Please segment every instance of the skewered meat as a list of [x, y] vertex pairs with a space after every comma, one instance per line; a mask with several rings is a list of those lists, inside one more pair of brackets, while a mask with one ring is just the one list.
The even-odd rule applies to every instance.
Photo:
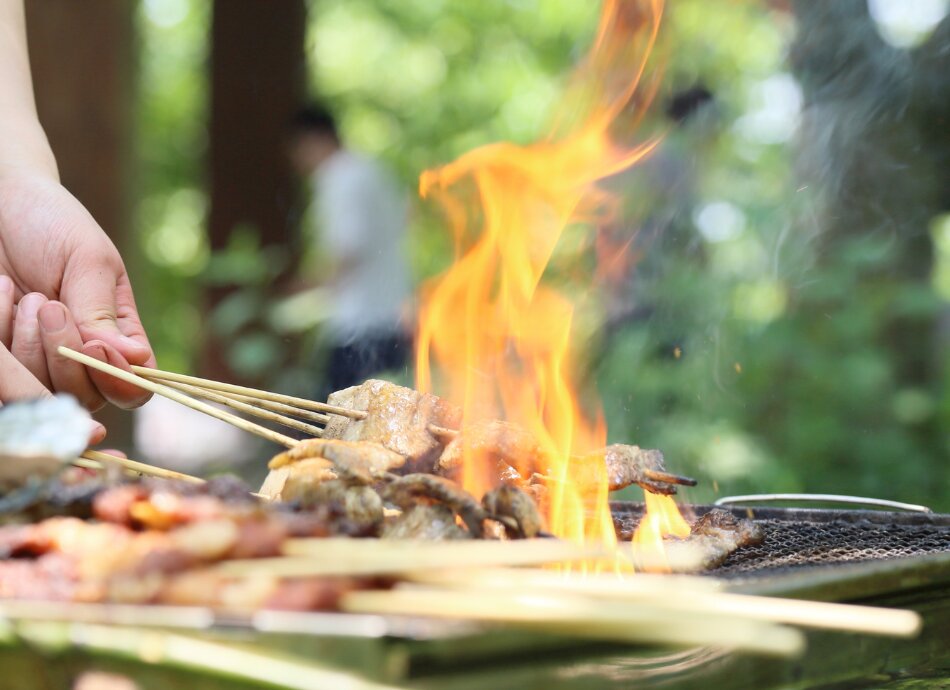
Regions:
[[296, 484], [291, 477], [282, 494], [283, 500], [295, 502], [305, 509], [325, 507], [335, 516], [339, 516], [343, 519], [331, 521], [337, 533], [355, 536], [375, 534], [383, 519], [383, 501], [372, 487], [360, 485], [352, 485], [340, 479], [334, 479], [317, 483]]
[[377, 442], [407, 459], [406, 472], [432, 472], [443, 448], [442, 442], [430, 431], [430, 425], [457, 428], [462, 417], [459, 408], [436, 396], [379, 380], [371, 379], [362, 384], [333, 393], [328, 400], [330, 404], [349, 409], [368, 412], [364, 419], [358, 420], [338, 415], [332, 415], [324, 433], [324, 439]]
[[115, 483], [106, 473], [100, 473], [78, 468], [67, 468], [55, 477], [45, 481], [36, 482], [15, 492], [8, 493], [0, 503], [0, 522], [33, 522], [56, 516], [71, 516], [86, 518], [92, 516], [92, 503], [95, 496], [102, 490]]
[[505, 476], [509, 480], [528, 476], [543, 466], [541, 448], [536, 438], [526, 430], [512, 423], [499, 420], [481, 420], [465, 426], [462, 432], [447, 445], [439, 460], [438, 472], [452, 477], [460, 471], [465, 454], [469, 453], [481, 465], [487, 467], [498, 466], [499, 474]]
[[[374, 580], [363, 578], [337, 577], [307, 577], [287, 580], [267, 576], [245, 579], [226, 578], [210, 569], [185, 572], [163, 577], [158, 580], [151, 601], [164, 604], [186, 606], [206, 606], [236, 614], [249, 613], [262, 609], [307, 611], [336, 609], [341, 596], [347, 592], [377, 584]], [[109, 593], [112, 600], [118, 600], [120, 593], [114, 584]]]
[[510, 484], [504, 484], [484, 495], [482, 502], [489, 517], [502, 520], [509, 538], [532, 538], [538, 536], [543, 529], [543, 522], [534, 500], [525, 492]]
[[[448, 476], [455, 476], [461, 468], [464, 456], [467, 452], [482, 466], [497, 466], [497, 480], [524, 485], [524, 479], [536, 473], [547, 474], [549, 468], [540, 445], [534, 436], [526, 430], [514, 424], [497, 420], [488, 420], [474, 423], [465, 427], [459, 435], [447, 445], [439, 461], [438, 472]], [[651, 492], [665, 494], [676, 494], [675, 484], [650, 477], [651, 473], [665, 473], [663, 454], [659, 451], [643, 449], [633, 445], [614, 444], [603, 449], [573, 458], [573, 479], [592, 486], [599, 486], [604, 480], [605, 466], [608, 489], [612, 491], [636, 484]]]
[[442, 504], [459, 516], [473, 536], [482, 537], [482, 523], [486, 517], [484, 509], [475, 499], [459, 485], [447, 479], [433, 475], [419, 473], [399, 477], [383, 487], [382, 494], [390, 502], [406, 511], [419, 504], [419, 499], [427, 499]]
[[761, 543], [764, 539], [764, 530], [751, 520], [738, 518], [730, 512], [719, 509], [712, 509], [700, 518], [692, 525], [690, 535], [686, 539], [666, 541], [667, 552], [682, 548], [701, 555], [697, 570], [709, 570], [720, 565], [735, 551], [740, 548]]
[[647, 477], [650, 471], [665, 473], [663, 453], [658, 450], [644, 449], [634, 445], [614, 444], [601, 450], [585, 455], [583, 459], [601, 459], [606, 466], [607, 484], [610, 491], [618, 490], [636, 483], [649, 492], [670, 495], [676, 493], [676, 485]]
[[16, 560], [0, 562], [0, 598], [32, 600], [206, 606], [236, 614], [245, 614], [262, 609], [275, 609], [305, 611], [336, 609], [340, 596], [346, 592], [384, 584], [369, 578], [328, 577], [308, 577], [286, 580], [266, 576], [251, 578], [227, 578], [211, 569], [201, 569], [167, 572], [155, 572], [132, 576], [121, 574], [107, 580], [88, 580], [78, 571], [75, 557], [51, 552], [35, 560]]
[[748, 519], [738, 518], [731, 512], [716, 508], [709, 511], [695, 522], [691, 529], [691, 535], [702, 536], [719, 539], [725, 542], [735, 542], [736, 548], [751, 545], [760, 544], [764, 539], [764, 533], [761, 526]]
[[323, 458], [307, 458], [270, 471], [260, 489], [260, 494], [270, 500], [275, 501], [293, 501], [298, 500], [309, 491], [324, 482], [335, 479], [337, 475], [333, 470], [331, 462]]
[[277, 469], [301, 460], [311, 458], [323, 458], [331, 462], [335, 471], [342, 476], [348, 476], [354, 480], [366, 484], [372, 483], [386, 474], [405, 465], [406, 458], [376, 442], [356, 442], [331, 439], [309, 439], [301, 442], [293, 448], [274, 457], [269, 464], [270, 469]]
[[326, 480], [340, 478], [351, 484], [371, 484], [405, 464], [405, 458], [377, 443], [318, 439], [311, 439], [300, 442], [297, 446], [274, 457], [269, 464], [271, 470], [261, 488], [261, 493], [269, 499], [289, 501], [296, 500]]
[[457, 524], [455, 512], [445, 505], [436, 503], [431, 505], [421, 504], [414, 505], [384, 526], [382, 534], [382, 538], [397, 539], [446, 540], [471, 538], [472, 534], [461, 527]]
[[141, 528], [165, 530], [194, 522], [224, 518], [246, 518], [260, 514], [262, 510], [260, 502], [249, 493], [247, 486], [238, 480], [223, 477], [213, 479], [201, 485], [169, 480], [146, 480], [109, 488], [98, 493], [93, 501], [93, 515], [101, 520]]

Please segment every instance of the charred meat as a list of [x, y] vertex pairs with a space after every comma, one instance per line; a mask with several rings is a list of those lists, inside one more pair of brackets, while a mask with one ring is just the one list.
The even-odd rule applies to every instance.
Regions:
[[455, 512], [444, 504], [418, 504], [413, 506], [384, 526], [382, 533], [382, 538], [401, 539], [442, 540], [467, 539], [471, 538], [472, 534], [457, 524]]
[[339, 415], [331, 415], [323, 439], [338, 439], [348, 441], [366, 441], [378, 443], [406, 458], [405, 472], [432, 472], [443, 448], [442, 441], [430, 431], [430, 426], [457, 428], [462, 418], [459, 408], [436, 396], [372, 378], [360, 385], [333, 393], [328, 400], [330, 404], [367, 413], [365, 419], [353, 419]]
[[712, 509], [692, 524], [690, 536], [685, 539], [667, 541], [667, 549], [685, 548], [701, 555], [697, 570], [708, 570], [718, 567], [734, 552], [739, 548], [762, 543], [765, 534], [762, 528], [751, 520], [738, 518], [730, 512], [719, 509]]
[[505, 526], [506, 535], [510, 538], [535, 538], [543, 531], [543, 521], [534, 500], [526, 493], [515, 486], [510, 484], [505, 484], [485, 494], [482, 503], [489, 517], [499, 521]]
[[390, 472], [397, 470], [405, 464], [407, 458], [375, 442], [356, 442], [331, 439], [309, 439], [298, 443], [295, 447], [276, 456], [269, 464], [270, 469], [277, 469], [305, 459], [322, 458], [332, 463], [334, 471], [343, 478], [349, 478], [361, 483], [370, 484]]
[[382, 491], [385, 499], [406, 511], [410, 510], [421, 502], [441, 504], [460, 517], [472, 535], [476, 537], [482, 537], [482, 524], [486, 516], [482, 506], [467, 492], [461, 486], [447, 479], [433, 475], [420, 473], [399, 477], [383, 487]]
[[498, 420], [482, 420], [465, 426], [462, 432], [447, 445], [439, 460], [438, 472], [447, 476], [454, 476], [460, 471], [464, 456], [468, 454], [481, 464], [487, 467], [497, 466], [500, 474], [505, 475], [509, 481], [517, 477], [526, 477], [543, 466], [541, 448], [536, 438], [526, 430], [512, 423]]

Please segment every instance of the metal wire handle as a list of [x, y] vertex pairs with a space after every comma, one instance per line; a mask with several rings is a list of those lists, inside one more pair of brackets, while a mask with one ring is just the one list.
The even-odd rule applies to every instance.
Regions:
[[813, 502], [836, 503], [879, 507], [908, 512], [927, 513], [933, 512], [929, 507], [882, 499], [830, 494], [777, 493], [775, 494], [757, 494], [723, 497], [716, 500], [714, 505], [718, 506], [745, 503], [763, 503], [785, 501], [809, 503]]

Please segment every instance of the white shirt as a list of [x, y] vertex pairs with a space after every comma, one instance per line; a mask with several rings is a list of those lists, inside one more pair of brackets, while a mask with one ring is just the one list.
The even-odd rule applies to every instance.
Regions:
[[328, 322], [331, 337], [340, 345], [368, 335], [390, 335], [396, 330], [411, 293], [408, 268], [403, 245], [406, 232], [407, 204], [405, 196], [391, 177], [378, 163], [366, 157], [341, 149], [324, 161], [314, 175], [317, 222], [322, 249], [330, 261], [348, 264], [331, 289], [334, 307]]

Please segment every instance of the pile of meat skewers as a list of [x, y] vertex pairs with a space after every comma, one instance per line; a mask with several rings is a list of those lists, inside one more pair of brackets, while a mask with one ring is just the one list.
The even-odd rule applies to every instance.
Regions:
[[[539, 442], [527, 431], [500, 419], [477, 421], [458, 431], [462, 413], [443, 399], [382, 381], [372, 380], [332, 395], [329, 403], [354, 412], [353, 416], [331, 415], [323, 437], [306, 440], [270, 460], [271, 472], [258, 495], [236, 480], [216, 479], [199, 485], [169, 480], [103, 480], [101, 475], [61, 476], [49, 482], [40, 502], [12, 516], [11, 520], [30, 523], [0, 526], [0, 598], [191, 605], [245, 611], [268, 608], [305, 610], [334, 609], [340, 596], [353, 589], [387, 587], [392, 581], [369, 577], [282, 577], [263, 570], [254, 577], [231, 577], [217, 565], [234, 560], [281, 557], [289, 540], [299, 538], [354, 537], [427, 540], [514, 539], [549, 537], [544, 519], [553, 474]], [[670, 495], [687, 479], [666, 473], [661, 452], [617, 444], [573, 459], [575, 481], [604, 484], [613, 491], [636, 483], [648, 491]], [[762, 539], [755, 525], [719, 511], [703, 516], [686, 542], [703, 547], [710, 568], [741, 546]], [[478, 500], [457, 482], [464, 453], [474, 453], [482, 466], [491, 469], [491, 489]]]
[[[372, 534], [408, 538], [460, 538], [492, 536], [502, 529], [509, 538], [534, 537], [544, 533], [542, 518], [553, 473], [538, 441], [526, 430], [502, 420], [478, 420], [457, 431], [462, 411], [443, 399], [383, 381], [370, 380], [361, 385], [332, 394], [329, 404], [362, 413], [362, 419], [332, 414], [321, 439], [308, 440], [274, 458], [261, 493], [271, 498], [317, 506], [331, 501], [345, 506], [346, 517]], [[636, 484], [655, 493], [674, 494], [677, 484], [691, 481], [665, 472], [662, 453], [629, 445], [616, 444], [574, 459], [574, 477], [589, 483], [591, 493], [604, 479], [610, 491]], [[491, 489], [479, 502], [456, 483], [465, 453], [474, 455], [479, 465], [489, 469]], [[384, 522], [384, 502], [402, 511], [399, 520]]]
[[331, 533], [331, 516], [321, 511], [296, 512], [265, 504], [252, 496], [240, 481], [228, 478], [214, 479], [201, 486], [165, 480], [145, 480], [108, 487], [93, 479], [82, 477], [77, 481], [60, 479], [56, 490], [71, 493], [77, 500], [60, 506], [64, 515], [26, 524], [9, 524], [0, 528], [0, 598], [64, 601], [201, 605], [223, 610], [247, 611], [263, 608], [309, 610], [333, 608], [340, 593], [380, 583], [368, 579], [315, 577], [286, 579], [268, 577], [226, 578], [212, 566], [225, 560], [279, 556], [286, 540], [295, 537], [325, 537]]

